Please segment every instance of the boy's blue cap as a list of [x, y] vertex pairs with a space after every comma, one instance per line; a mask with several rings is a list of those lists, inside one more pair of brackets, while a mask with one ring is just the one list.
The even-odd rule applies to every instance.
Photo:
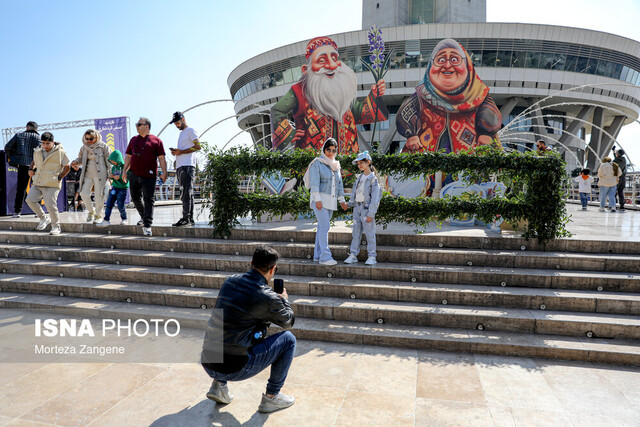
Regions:
[[369, 155], [368, 151], [364, 151], [364, 152], [359, 153], [355, 160], [351, 163], [354, 165], [356, 165], [358, 161], [368, 160], [372, 160], [371, 156]]

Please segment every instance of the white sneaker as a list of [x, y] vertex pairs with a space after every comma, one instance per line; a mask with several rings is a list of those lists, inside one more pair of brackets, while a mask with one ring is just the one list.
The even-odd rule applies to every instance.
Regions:
[[50, 218], [47, 216], [46, 215], [43, 219], [42, 218], [36, 227], [37, 232], [38, 231], [41, 231], [45, 229], [50, 223]]
[[128, 220], [126, 219], [122, 219], [120, 223], [120, 225], [128, 225]]
[[367, 265], [373, 265], [377, 264], [376, 257], [369, 256], [365, 263]]
[[59, 225], [57, 226], [52, 227], [51, 232], [50, 230], [50, 235], [57, 235], [61, 234], [61, 229]]
[[12, 216], [12, 218], [21, 218], [21, 213], [14, 213]]
[[357, 263], [358, 261], [357, 257], [355, 255], [351, 254], [349, 254], [349, 256], [344, 261], [344, 263], [348, 264]]
[[106, 220], [104, 220], [96, 225], [98, 226], [96, 227], [106, 227], [111, 225], [110, 221]]
[[264, 394], [263, 394], [261, 402], [258, 409], [259, 412], [266, 413], [272, 412], [290, 407], [295, 403], [295, 397], [286, 395], [280, 393], [272, 398], [271, 398]]
[[331, 266], [332, 265], [336, 265], [337, 263], [337, 261], [333, 259], [329, 259], [331, 260], [323, 261], [319, 262], [319, 264], [323, 265], [327, 265]]
[[90, 222], [89, 223], [93, 222], [94, 218], [94, 214], [93, 213], [89, 213], [87, 217], [86, 222]]
[[94, 216], [93, 223], [93, 224], [97, 224], [101, 223], [103, 219], [100, 217]]
[[143, 235], [146, 236], [152, 236], [152, 231], [151, 227], [143, 227]]

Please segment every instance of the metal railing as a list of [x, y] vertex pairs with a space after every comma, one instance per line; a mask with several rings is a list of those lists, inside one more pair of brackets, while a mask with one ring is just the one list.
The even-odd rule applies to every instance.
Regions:
[[[640, 172], [627, 172], [625, 176], [626, 183], [625, 184], [625, 204], [628, 206], [640, 207]], [[578, 186], [573, 177], [571, 180], [571, 188], [569, 191], [569, 200], [580, 200]], [[594, 176], [594, 180], [590, 197], [590, 201], [599, 201], [600, 187], [598, 187], [598, 180], [597, 176]]]

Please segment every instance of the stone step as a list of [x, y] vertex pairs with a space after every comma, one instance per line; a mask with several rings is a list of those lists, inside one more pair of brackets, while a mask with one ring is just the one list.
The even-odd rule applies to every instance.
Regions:
[[[511, 250], [466, 249], [446, 248], [409, 248], [386, 246], [378, 246], [377, 255], [378, 262], [496, 267], [602, 271], [640, 273], [640, 256], [624, 254], [592, 254]], [[9, 242], [13, 244], [51, 245], [93, 247], [99, 248], [144, 250], [148, 249], [150, 240], [155, 251], [177, 252], [206, 254], [251, 255], [257, 246], [264, 245], [265, 241], [230, 240], [218, 239], [155, 237], [91, 233], [67, 233], [57, 236], [51, 236], [47, 233], [32, 231], [1, 231], [0, 242]], [[313, 258], [314, 243], [273, 241], [266, 243], [274, 247], [282, 257], [306, 259]], [[334, 244], [331, 248], [336, 259], [342, 261], [348, 253], [348, 245]], [[362, 246], [359, 260], [363, 261], [367, 259], [366, 249]]]
[[[579, 337], [567, 337], [552, 335], [536, 335], [494, 331], [483, 331], [421, 326], [397, 326], [384, 324], [331, 320], [310, 319], [298, 317], [292, 331], [298, 339], [302, 339], [433, 350], [570, 360], [640, 366], [640, 344], [636, 341]], [[0, 297], [0, 308], [36, 309], [73, 316], [131, 319], [177, 319], [183, 327], [204, 328], [210, 314], [208, 310], [182, 308], [113, 302], [100, 302], [82, 299], [50, 296], [2, 293]]]
[[[377, 235], [378, 244], [382, 246], [394, 246], [416, 248], [436, 247], [470, 249], [543, 251], [589, 253], [640, 254], [640, 242], [636, 241], [631, 242], [614, 240], [608, 241], [568, 239], [559, 239], [543, 242], [533, 239], [528, 240], [510, 235], [492, 237], [456, 236], [433, 233], [425, 234], [396, 234], [380, 231]], [[315, 231], [307, 230], [299, 230], [290, 225], [284, 225], [277, 228], [268, 229], [255, 227], [239, 228], [232, 230], [230, 239], [269, 242], [298, 242], [312, 243], [315, 239]], [[93, 233], [106, 234], [110, 231], [114, 234], [134, 236], [142, 236], [141, 228], [134, 225], [115, 225], [105, 228], [100, 228], [95, 225], [86, 223], [62, 223], [63, 235], [67, 233]], [[209, 227], [185, 227], [153, 226], [153, 235], [177, 238], [194, 238], [209, 239], [213, 238], [213, 229]], [[25, 217], [18, 220], [10, 218], [0, 219], [0, 230], [33, 230], [38, 220], [34, 217]], [[331, 231], [329, 235], [329, 243], [348, 245], [351, 241], [351, 233]]]
[[[640, 317], [595, 313], [576, 313], [557, 311], [471, 306], [457, 306], [404, 302], [345, 299], [317, 296], [305, 296], [291, 295], [290, 300], [295, 312], [302, 317], [330, 320], [358, 321], [368, 323], [375, 322], [417, 326], [429, 326], [447, 328], [495, 330], [536, 334], [553, 334], [573, 336], [584, 335], [589, 332], [603, 338], [640, 339]], [[45, 278], [34, 276], [7, 276], [2, 282], [3, 291], [43, 294], [103, 300], [126, 301], [147, 304], [210, 308], [215, 304], [217, 290], [133, 283], [99, 282], [83, 279], [55, 278]]]
[[[577, 312], [640, 315], [640, 295], [632, 293], [560, 290], [541, 288], [525, 288], [429, 283], [402, 283], [379, 281], [362, 281], [354, 279], [327, 279], [299, 276], [279, 275], [284, 281], [289, 295], [329, 297], [347, 299], [361, 299], [453, 305], [517, 308], [535, 310], [540, 309]], [[89, 287], [112, 289], [115, 297], [106, 299], [125, 300], [131, 295], [124, 295], [124, 287], [141, 283], [152, 283], [158, 286], [165, 285], [179, 288], [219, 289], [226, 278], [238, 272], [215, 271], [204, 274], [197, 270], [156, 268], [151, 272], [119, 265], [105, 267], [101, 264], [70, 263], [62, 261], [40, 261], [36, 263], [24, 263], [17, 259], [0, 259], [0, 265], [7, 273], [0, 275], [0, 289], [7, 291], [16, 291], [23, 288], [32, 289], [36, 292], [57, 294], [61, 289], [45, 292], [45, 288], [60, 279], [63, 284], [71, 278], [79, 278]], [[192, 302], [193, 307], [202, 304]], [[135, 302], [141, 299], [131, 297]]]
[[[629, 273], [533, 269], [489, 267], [379, 263], [375, 266], [367, 266], [362, 263], [349, 265], [341, 263], [334, 266], [319, 265], [310, 260], [283, 258], [279, 263], [280, 274], [288, 275], [339, 278], [350, 278], [364, 280], [379, 280], [392, 282], [468, 284], [491, 286], [508, 286], [584, 290], [599, 290], [629, 292], [640, 292], [640, 274]], [[42, 260], [61, 260], [71, 262], [98, 263], [152, 267], [171, 267], [179, 269], [195, 269], [245, 272], [250, 262], [250, 256], [187, 253], [173, 252], [158, 252], [154, 250], [126, 250], [89, 247], [8, 244], [0, 242], [0, 251], [5, 257]]]

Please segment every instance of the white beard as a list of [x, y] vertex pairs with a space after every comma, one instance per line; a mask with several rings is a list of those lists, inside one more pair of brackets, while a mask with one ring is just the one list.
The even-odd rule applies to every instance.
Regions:
[[335, 69], [333, 79], [323, 75], [330, 71], [324, 68], [316, 72], [311, 71], [310, 64], [307, 72], [302, 77], [304, 95], [314, 109], [325, 115], [329, 116], [341, 123], [346, 112], [350, 109], [352, 104], [355, 100], [357, 92], [357, 79], [354, 71], [343, 63], [339, 67]]

